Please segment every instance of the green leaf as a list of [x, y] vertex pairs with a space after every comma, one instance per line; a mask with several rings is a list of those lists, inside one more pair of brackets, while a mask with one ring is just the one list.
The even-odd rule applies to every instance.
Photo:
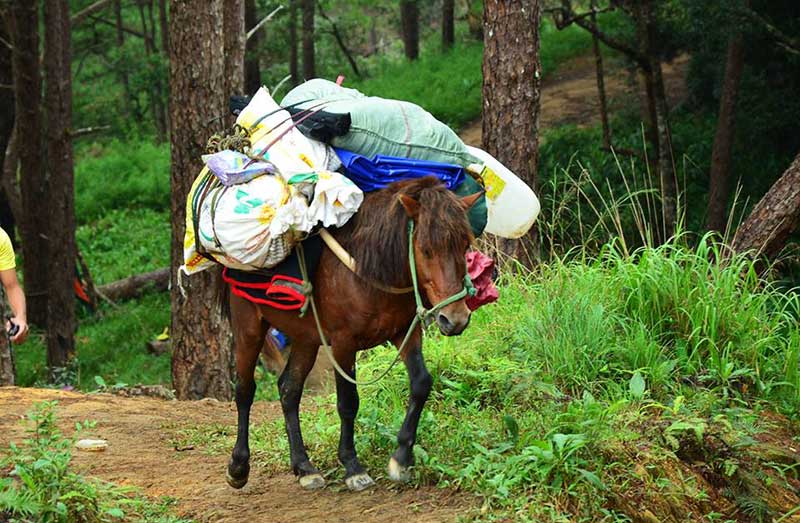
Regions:
[[93, 377], [95, 382], [100, 388], [107, 388], [106, 382], [104, 380], [101, 376], [97, 375]]
[[640, 372], [636, 371], [631, 378], [629, 385], [629, 390], [632, 398], [639, 400], [643, 398], [646, 389], [646, 385], [645, 380]]
[[597, 488], [601, 490], [605, 490], [606, 488], [605, 486], [598, 476], [593, 472], [583, 469], [579, 468], [578, 471], [583, 478], [589, 483]]
[[519, 439], [519, 426], [515, 418], [507, 414], [503, 416], [503, 422], [512, 442], [516, 445]]
[[117, 518], [124, 518], [124, 512], [119, 508], [114, 507], [116, 508], [110, 508], [106, 510], [106, 513], [111, 516]]

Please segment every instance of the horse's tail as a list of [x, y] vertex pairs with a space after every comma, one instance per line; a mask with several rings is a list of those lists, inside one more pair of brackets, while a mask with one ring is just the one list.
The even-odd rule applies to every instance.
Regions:
[[230, 287], [225, 281], [222, 276], [222, 267], [216, 270], [216, 302], [217, 308], [220, 314], [224, 319], [229, 321], [231, 313], [230, 304]]

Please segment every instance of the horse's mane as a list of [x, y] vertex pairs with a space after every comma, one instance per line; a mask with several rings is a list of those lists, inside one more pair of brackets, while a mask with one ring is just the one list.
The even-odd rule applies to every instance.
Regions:
[[466, 214], [457, 197], [434, 176], [393, 183], [386, 188], [368, 195], [357, 213], [341, 231], [340, 242], [356, 261], [356, 271], [362, 278], [391, 286], [405, 286], [409, 283], [407, 214], [398, 197], [402, 193], [411, 197], [419, 203], [419, 215], [415, 221], [418, 246], [427, 255], [434, 253], [454, 253], [463, 248], [464, 239], [472, 241], [472, 234]]

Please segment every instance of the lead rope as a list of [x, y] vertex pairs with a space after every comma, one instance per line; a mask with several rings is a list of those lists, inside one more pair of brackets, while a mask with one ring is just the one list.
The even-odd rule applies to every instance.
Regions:
[[307, 298], [307, 302], [301, 310], [301, 318], [307, 311], [308, 302], [310, 304], [320, 339], [324, 350], [334, 368], [343, 379], [355, 385], [370, 385], [376, 383], [385, 377], [399, 361], [404, 349], [417, 325], [422, 324], [423, 329], [427, 320], [441, 309], [467, 296], [473, 296], [477, 293], [467, 271], [464, 278], [464, 286], [460, 292], [444, 300], [430, 309], [424, 309], [418, 284], [413, 243], [414, 224], [412, 220], [408, 221], [409, 263], [415, 297], [416, 307], [415, 315], [401, 344], [398, 348], [397, 355], [387, 369], [377, 377], [367, 382], [360, 382], [350, 377], [340, 366], [336, 360], [328, 343], [323, 331], [313, 296], [313, 289], [308, 275], [302, 242], [297, 244], [299, 266], [304, 283], [303, 291]]

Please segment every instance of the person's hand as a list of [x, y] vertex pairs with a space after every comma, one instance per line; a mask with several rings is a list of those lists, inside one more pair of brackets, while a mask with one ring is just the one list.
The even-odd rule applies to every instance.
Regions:
[[6, 322], [6, 330], [10, 332], [12, 325], [16, 325], [18, 328], [16, 333], [11, 337], [11, 341], [17, 344], [23, 343], [27, 337], [29, 328], [26, 320], [20, 319], [15, 317]]

